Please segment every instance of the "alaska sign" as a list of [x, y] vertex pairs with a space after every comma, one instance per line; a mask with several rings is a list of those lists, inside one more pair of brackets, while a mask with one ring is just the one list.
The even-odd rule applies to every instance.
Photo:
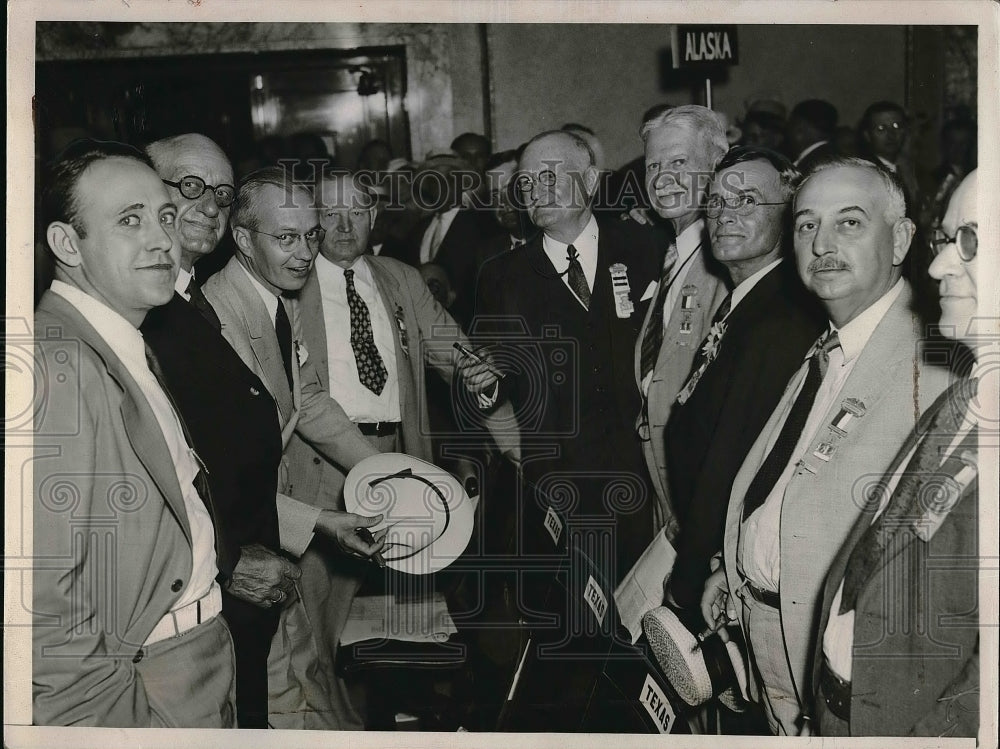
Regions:
[[712, 66], [731, 66], [739, 63], [736, 25], [675, 25], [671, 31], [672, 43], [671, 47], [673, 67], [677, 69], [688, 69]]

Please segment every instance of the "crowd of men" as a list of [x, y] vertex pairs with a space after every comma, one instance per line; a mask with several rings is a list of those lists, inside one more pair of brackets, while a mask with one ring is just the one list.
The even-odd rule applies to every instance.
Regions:
[[[33, 705], [37, 725], [359, 729], [364, 724], [337, 669], [338, 646], [351, 603], [384, 545], [384, 533], [358, 533], [383, 519], [346, 513], [343, 489], [349, 469], [376, 453], [397, 451], [441, 463], [437, 433], [469, 432], [483, 441], [490, 459], [514, 465], [523, 504], [510, 503], [509, 514], [553, 502], [568, 521], [596, 523], [608, 531], [606, 571], [615, 584], [648, 562], [650, 546], [669, 545], [671, 564], [654, 569], [663, 597], [640, 612], [652, 651], [682, 697], [695, 660], [735, 652], [748, 679], [737, 684], [713, 665], [712, 695], [730, 691], [720, 710], [757, 714], [773, 735], [975, 735], [979, 724], [977, 525], [977, 358], [987, 343], [976, 335], [977, 173], [962, 174], [937, 206], [919, 202], [899, 163], [903, 111], [884, 102], [869, 108], [861, 135], [872, 152], [847, 156], [835, 146], [836, 110], [813, 100], [795, 107], [777, 137], [777, 113], [764, 106], [747, 113], [739, 146], [717, 112], [695, 105], [654, 107], [643, 120], [641, 180], [611, 180], [594, 134], [578, 124], [540, 133], [515, 151], [491, 154], [488, 140], [467, 133], [416, 170], [391, 161], [387, 147], [366, 148], [359, 172], [331, 168], [304, 173], [266, 164], [236, 179], [228, 155], [203, 134], [176, 135], [144, 147], [83, 139], [67, 146], [41, 178], [44, 240], [54, 259], [54, 279], [35, 309], [39, 386], [46, 395], [34, 426], [34, 570]], [[938, 327], [917, 315], [911, 253], [919, 221], [941, 297]], [[203, 279], [201, 263], [225, 243], [232, 254]], [[471, 490], [477, 477], [467, 463], [446, 464]], [[677, 648], [694, 638], [738, 647]]]

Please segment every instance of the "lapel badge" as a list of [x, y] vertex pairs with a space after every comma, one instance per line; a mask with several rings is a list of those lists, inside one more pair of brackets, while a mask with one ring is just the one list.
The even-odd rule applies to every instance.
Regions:
[[813, 453], [815, 457], [825, 462], [829, 462], [836, 448], [836, 444], [832, 441], [825, 441], [818, 445], [816, 449]]
[[615, 263], [608, 268], [611, 276], [612, 288], [615, 304], [616, 314], [619, 319], [627, 319], [634, 313], [634, 305], [629, 298], [631, 289], [627, 273], [627, 265], [620, 263]]
[[409, 359], [408, 338], [408, 333], [405, 321], [404, 312], [402, 307], [397, 305], [394, 315], [397, 328], [400, 346], [405, 356]]
[[250, 388], [250, 393], [255, 397], [260, 395], [260, 392], [256, 387], [252, 386]]
[[295, 340], [294, 345], [299, 366], [301, 366], [307, 361], [309, 354], [304, 344], [301, 340]]
[[852, 398], [848, 398], [843, 401], [840, 410], [831, 423], [830, 430], [841, 437], [846, 436], [853, 420], [864, 416], [866, 412], [866, 407], [862, 401]]
[[681, 310], [693, 310], [695, 307], [695, 298], [698, 293], [698, 286], [691, 284], [682, 287], [681, 294]]

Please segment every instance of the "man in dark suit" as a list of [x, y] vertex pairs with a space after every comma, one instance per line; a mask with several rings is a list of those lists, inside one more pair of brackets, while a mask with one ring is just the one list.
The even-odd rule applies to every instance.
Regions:
[[[562, 130], [539, 134], [528, 143], [521, 158], [518, 186], [532, 221], [543, 232], [523, 248], [485, 265], [481, 274], [475, 331], [484, 336], [491, 332], [519, 336], [502, 343], [496, 358], [510, 353], [507, 380], [520, 427], [524, 478], [544, 494], [571, 496], [573, 505], [561, 508], [571, 517], [598, 517], [610, 530], [617, 553], [616, 578], [625, 572], [648, 541], [653, 501], [633, 420], [639, 409], [638, 393], [630, 377], [635, 344], [645, 309], [638, 298], [656, 276], [661, 256], [642, 228], [620, 223], [599, 228], [589, 207], [599, 178], [589, 146], [576, 135]], [[615, 502], [615, 485], [625, 485], [623, 501]], [[525, 452], [530, 444], [546, 455], [530, 458]]]
[[856, 499], [865, 508], [830, 568], [822, 594], [817, 646], [812, 675], [818, 732], [824, 736], [977, 736], [980, 719], [978, 568], [981, 557], [978, 534], [978, 421], [982, 415], [977, 403], [978, 378], [987, 372], [978, 367], [985, 343], [973, 321], [977, 311], [977, 187], [975, 171], [957, 189], [931, 246], [936, 255], [928, 272], [940, 282], [942, 334], [965, 343], [974, 358], [972, 376], [960, 376], [923, 415], [879, 484], [882, 489]]
[[721, 546], [729, 487], [746, 454], [804, 356], [824, 326], [825, 319], [814, 297], [807, 293], [785, 251], [788, 204], [800, 176], [788, 160], [771, 150], [753, 147], [737, 147], [724, 156], [709, 187], [706, 214], [712, 254], [727, 270], [734, 288], [713, 318], [713, 323], [674, 406], [666, 430], [671, 496], [683, 529], [676, 542], [677, 555], [667, 590], [668, 600], [697, 619], [698, 631], [704, 627], [698, 607], [712, 556]]
[[138, 330], [149, 310], [171, 300], [180, 250], [173, 227], [178, 210], [145, 155], [123, 144], [84, 140], [70, 146], [51, 169], [43, 198], [47, 242], [56, 259], [55, 279], [36, 309], [38, 384], [45, 405], [35, 413], [34, 510], [34, 558], [45, 561], [33, 574], [33, 723], [40, 725], [83, 725], [117, 727], [232, 727], [235, 720], [233, 646], [221, 612], [220, 573], [226, 550], [213, 517], [213, 498], [191, 440]]
[[786, 146], [795, 166], [805, 176], [818, 165], [832, 158], [836, 153], [833, 137], [837, 124], [838, 113], [835, 107], [827, 101], [819, 99], [812, 99], [799, 102], [793, 109], [786, 124]]

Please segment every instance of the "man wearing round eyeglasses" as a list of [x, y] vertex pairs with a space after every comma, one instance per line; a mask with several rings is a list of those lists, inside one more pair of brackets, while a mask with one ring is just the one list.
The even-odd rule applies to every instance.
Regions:
[[709, 184], [705, 213], [713, 257], [727, 269], [733, 288], [720, 307], [672, 409], [665, 433], [671, 496], [683, 530], [676, 542], [677, 556], [667, 586], [667, 599], [701, 630], [705, 625], [698, 607], [712, 556], [720, 549], [729, 488], [752, 443], [774, 409], [787, 383], [824, 326], [824, 318], [815, 298], [808, 294], [785, 252], [789, 202], [801, 176], [788, 159], [763, 147], [738, 147], [725, 154]]
[[205, 309], [199, 283], [194, 277], [194, 264], [201, 258], [214, 251], [226, 231], [231, 205], [235, 195], [233, 172], [229, 160], [216, 143], [202, 134], [188, 133], [158, 140], [150, 144], [146, 149], [164, 183], [168, 186], [171, 197], [178, 207], [177, 233], [181, 248], [180, 268], [175, 288], [180, 295], [197, 306], [210, 320], [214, 314]]
[[911, 164], [904, 159], [904, 149], [907, 142], [909, 127], [907, 115], [901, 106], [889, 101], [880, 101], [869, 106], [863, 115], [859, 127], [863, 146], [862, 155], [880, 164], [898, 177], [906, 189], [906, 198], [910, 206], [917, 205], [918, 195], [918, 184]]
[[979, 728], [979, 638], [977, 569], [981, 560], [978, 533], [978, 422], [987, 416], [977, 396], [981, 377], [989, 377], [994, 388], [997, 376], [979, 365], [987, 343], [995, 345], [995, 337], [982, 336], [974, 322], [977, 311], [977, 175], [973, 171], [956, 190], [931, 245], [935, 256], [928, 272], [939, 284], [942, 334], [965, 344], [970, 355], [955, 356], [952, 384], [922, 416], [878, 484], [884, 487], [866, 507], [832, 564], [824, 586], [813, 675], [815, 727], [822, 736], [976, 736]]
[[[284, 295], [301, 289], [310, 273], [324, 234], [313, 193], [281, 168], [264, 168], [248, 174], [241, 184], [232, 207], [231, 230], [237, 248], [234, 257], [205, 284], [205, 295], [220, 317], [223, 335], [245, 363], [263, 382], [276, 403], [283, 450], [295, 430], [319, 452], [346, 473], [361, 459], [378, 453], [321, 384], [313, 357], [321, 354], [309, 351], [303, 341], [297, 301]], [[282, 609], [281, 622], [269, 652], [269, 723], [278, 728], [361, 728], [361, 722], [349, 700], [345, 686], [320, 657], [316, 641], [325, 634], [314, 632], [301, 601], [293, 601]], [[285, 494], [296, 477], [289, 474], [287, 459], [283, 457], [278, 480], [278, 518], [282, 547], [300, 557], [311, 543], [313, 530], [333, 538], [342, 550], [360, 557], [372, 556], [381, 546], [381, 538], [371, 545], [361, 541], [353, 529], [378, 522], [379, 518], [367, 518], [310, 505], [292, 504]], [[302, 539], [301, 543], [285, 543], [290, 538]]]

